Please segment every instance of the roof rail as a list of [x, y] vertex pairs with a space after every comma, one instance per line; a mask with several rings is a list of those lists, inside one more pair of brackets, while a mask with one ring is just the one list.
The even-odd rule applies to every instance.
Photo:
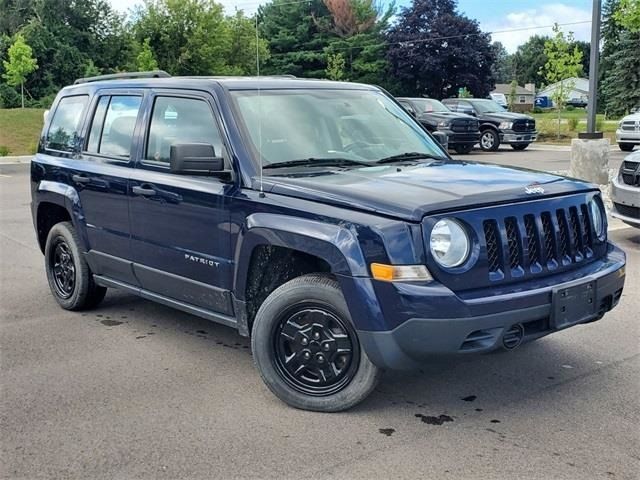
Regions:
[[131, 79], [146, 78], [167, 78], [172, 76], [165, 71], [159, 70], [154, 71], [136, 72], [126, 72], [111, 74], [76, 79], [73, 85], [106, 80]]

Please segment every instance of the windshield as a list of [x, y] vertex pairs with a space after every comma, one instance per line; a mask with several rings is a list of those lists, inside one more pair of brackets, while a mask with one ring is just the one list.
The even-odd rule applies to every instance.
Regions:
[[445, 158], [442, 150], [401, 107], [380, 92], [367, 90], [300, 89], [251, 91], [241, 90], [231, 92], [244, 134], [257, 156], [260, 151], [263, 167], [297, 161], [295, 167], [312, 167], [317, 160], [317, 166], [328, 165], [326, 159], [341, 159], [341, 165], [369, 165], [381, 160], [410, 153], [414, 159], [419, 156]]
[[448, 112], [450, 111], [445, 105], [440, 102], [436, 100], [430, 99], [416, 99], [412, 101], [416, 108], [419, 113], [444, 112]]
[[478, 112], [483, 113], [493, 113], [505, 111], [503, 107], [493, 100], [486, 99], [488, 100], [474, 100], [473, 105]]

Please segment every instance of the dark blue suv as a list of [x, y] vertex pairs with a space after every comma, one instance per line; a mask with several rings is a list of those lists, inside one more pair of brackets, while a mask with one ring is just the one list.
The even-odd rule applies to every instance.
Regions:
[[412, 368], [432, 354], [466, 354], [511, 348], [559, 330], [599, 319], [619, 302], [625, 278], [625, 254], [607, 239], [607, 221], [599, 191], [593, 185], [540, 172], [452, 160], [431, 135], [386, 92], [368, 85], [277, 77], [245, 78], [180, 78], [155, 71], [79, 80], [59, 93], [46, 119], [38, 151], [31, 165], [32, 215], [51, 290], [61, 307], [74, 311], [98, 306], [108, 288], [121, 289], [237, 329], [240, 335], [249, 336], [257, 369], [272, 392], [293, 407], [321, 411], [339, 411], [355, 405], [372, 391], [383, 369]]

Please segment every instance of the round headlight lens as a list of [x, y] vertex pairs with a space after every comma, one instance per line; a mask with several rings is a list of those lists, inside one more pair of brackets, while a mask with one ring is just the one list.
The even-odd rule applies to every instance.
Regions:
[[605, 232], [605, 227], [604, 216], [600, 205], [595, 199], [589, 200], [589, 206], [592, 223], [597, 237], [601, 240], [604, 236]]
[[470, 243], [469, 238], [465, 230], [458, 221], [451, 219], [442, 219], [435, 224], [430, 235], [430, 251], [436, 261], [444, 267], [449, 268], [457, 267], [466, 261], [469, 255], [470, 249]]

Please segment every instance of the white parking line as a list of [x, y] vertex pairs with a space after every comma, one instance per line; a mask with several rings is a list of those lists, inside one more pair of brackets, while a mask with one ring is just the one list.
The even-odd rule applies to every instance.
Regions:
[[614, 231], [615, 231], [632, 228], [631, 226], [627, 225], [621, 225], [623, 226], [618, 226], [611, 228], [608, 229], [609, 232]]
[[7, 178], [11, 178], [11, 176], [9, 175], [0, 174], [0, 177]]

